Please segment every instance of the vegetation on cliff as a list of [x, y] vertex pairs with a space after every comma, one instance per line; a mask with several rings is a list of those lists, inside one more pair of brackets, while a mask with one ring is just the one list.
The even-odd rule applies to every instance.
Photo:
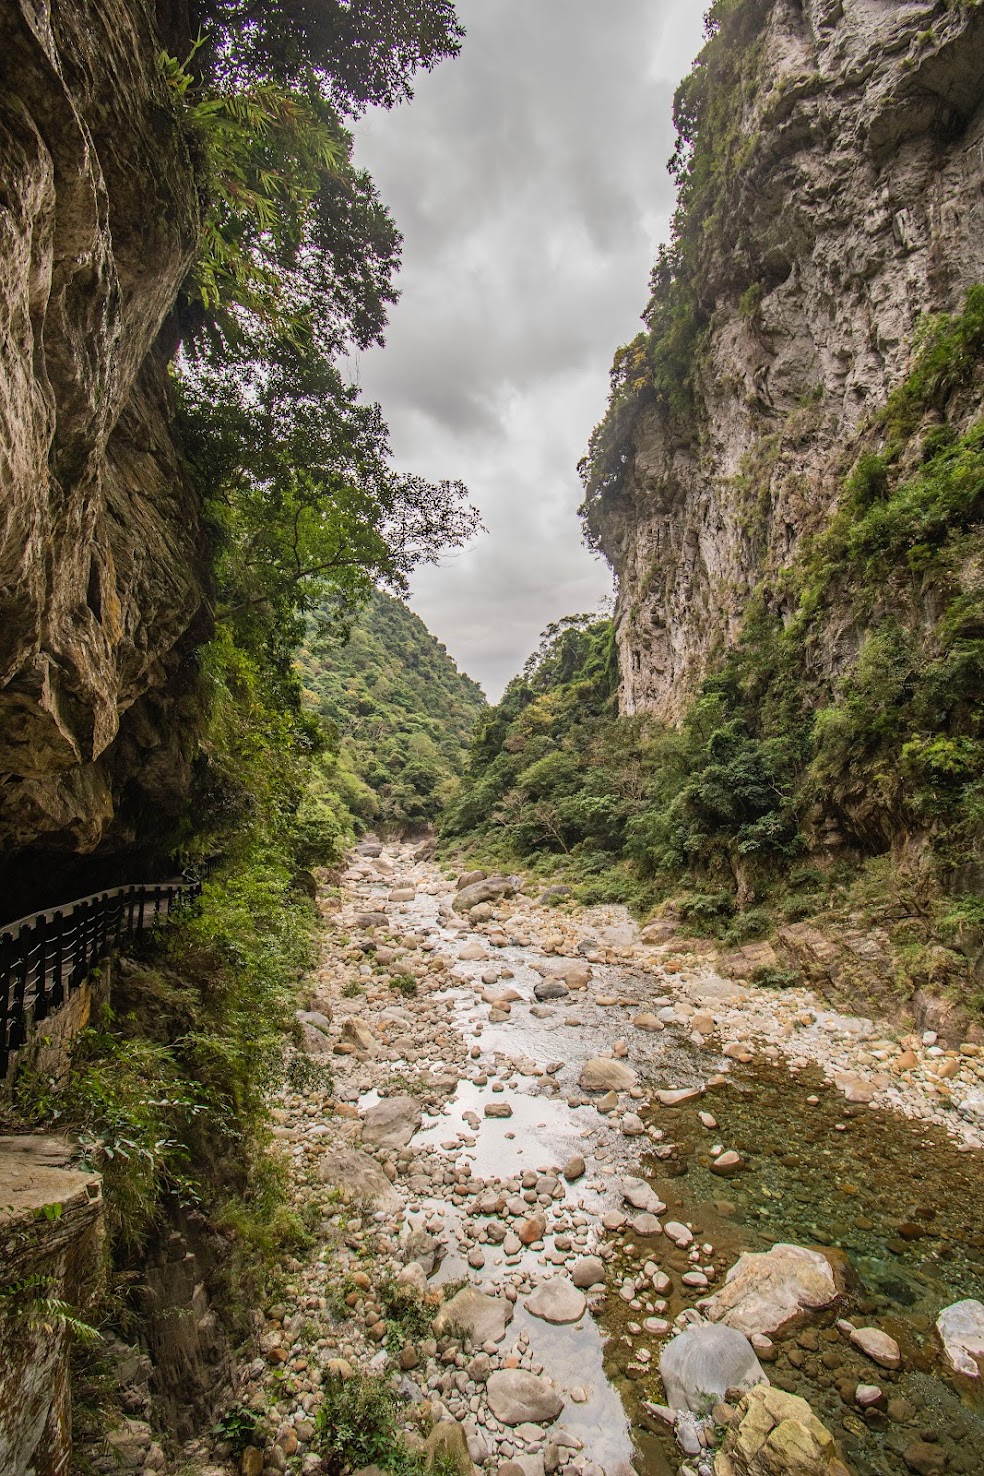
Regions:
[[301, 819], [311, 824], [316, 810], [338, 813], [356, 833], [372, 827], [392, 831], [434, 822], [454, 795], [465, 764], [475, 723], [487, 704], [479, 686], [459, 671], [445, 649], [404, 603], [378, 590], [344, 639], [313, 619], [297, 654], [305, 706], [317, 713], [333, 737], [332, 752], [322, 762], [319, 782], [308, 792]]

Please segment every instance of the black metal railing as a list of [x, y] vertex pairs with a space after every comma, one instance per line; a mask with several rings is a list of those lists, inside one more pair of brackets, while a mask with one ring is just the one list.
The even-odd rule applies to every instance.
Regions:
[[178, 879], [160, 883], [128, 886], [100, 893], [9, 923], [0, 934], [0, 1080], [6, 1076], [11, 1054], [26, 1044], [30, 1028], [58, 1010], [89, 977], [99, 962], [114, 953], [126, 939], [137, 937], [201, 895], [202, 882]]

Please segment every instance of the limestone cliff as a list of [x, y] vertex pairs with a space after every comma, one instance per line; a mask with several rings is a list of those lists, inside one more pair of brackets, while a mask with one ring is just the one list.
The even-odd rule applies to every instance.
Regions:
[[[0, 766], [5, 792], [0, 821], [1, 880], [9, 886], [35, 858], [118, 850], [133, 843], [140, 806], [173, 806], [186, 789], [196, 705], [189, 655], [208, 628], [199, 513], [172, 435], [166, 368], [174, 340], [167, 323], [196, 249], [200, 212], [192, 164], [156, 63], [162, 40], [154, 0], [81, 0], [53, 7], [38, 0], [0, 2], [0, 337], [4, 362], [0, 379]], [[165, 25], [178, 6], [159, 5]]]
[[[827, 524], [866, 423], [909, 369], [923, 315], [959, 309], [969, 287], [984, 280], [984, 13], [978, 3], [888, 3], [884, 0], [742, 0], [713, 7], [722, 24], [694, 76], [708, 75], [696, 150], [704, 149], [703, 180], [683, 186], [683, 221], [693, 316], [691, 350], [670, 372], [689, 382], [690, 404], [657, 392], [626, 351], [608, 419], [596, 435], [588, 477], [587, 524], [617, 572], [622, 709], [675, 719], [714, 658], [735, 639], [750, 592], [790, 563], [806, 536]], [[831, 674], [856, 654], [862, 634], [847, 608], [826, 631], [817, 660]]]

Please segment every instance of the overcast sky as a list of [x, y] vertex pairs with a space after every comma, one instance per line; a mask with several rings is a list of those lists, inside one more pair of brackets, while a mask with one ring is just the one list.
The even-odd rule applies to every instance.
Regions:
[[551, 619], [598, 607], [612, 589], [609, 568], [583, 548], [576, 510], [582, 494], [575, 467], [604, 408], [612, 353], [637, 332], [657, 245], [667, 236], [674, 191], [665, 167], [673, 145], [671, 95], [701, 45], [702, 0], [460, 0], [458, 11], [468, 31], [461, 56], [418, 80], [414, 101], [389, 113], [375, 112], [356, 127], [356, 159], [372, 173], [405, 238], [399, 304], [393, 309], [386, 347], [360, 356], [355, 368], [366, 395], [382, 402], [400, 469], [465, 481], [488, 529], [466, 549], [415, 576], [411, 604], [465, 670], [496, 700]]

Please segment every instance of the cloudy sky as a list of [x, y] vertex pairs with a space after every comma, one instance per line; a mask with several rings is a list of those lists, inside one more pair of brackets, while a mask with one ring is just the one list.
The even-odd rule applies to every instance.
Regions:
[[419, 80], [412, 104], [368, 116], [356, 128], [356, 160], [371, 171], [405, 238], [400, 292], [384, 348], [361, 356], [354, 368], [366, 393], [383, 403], [400, 469], [465, 481], [488, 529], [466, 549], [416, 576], [411, 604], [494, 701], [534, 647], [542, 627], [565, 614], [598, 608], [612, 589], [609, 570], [582, 546], [576, 509], [582, 493], [575, 468], [605, 403], [612, 351], [636, 333], [657, 245], [667, 234], [674, 193], [665, 166], [672, 149], [671, 95], [700, 46], [704, 5], [698, 0], [462, 0], [457, 9], [468, 31], [461, 56]]

